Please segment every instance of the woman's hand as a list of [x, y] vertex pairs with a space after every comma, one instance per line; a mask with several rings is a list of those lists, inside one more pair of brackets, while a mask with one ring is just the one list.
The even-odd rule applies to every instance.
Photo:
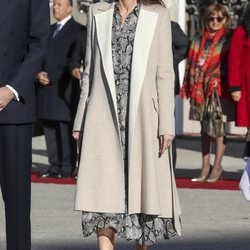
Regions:
[[161, 157], [164, 153], [168, 147], [169, 147], [172, 142], [172, 141], [174, 138], [174, 136], [170, 135], [160, 135], [159, 138], [159, 157]]
[[241, 98], [241, 91], [233, 91], [235, 92], [231, 92], [232, 99], [236, 102], [240, 102], [239, 101]]
[[218, 78], [214, 78], [212, 81], [212, 86], [213, 88], [217, 88], [220, 83], [220, 80]]
[[212, 86], [210, 86], [214, 89], [218, 89], [220, 84], [220, 79], [216, 77], [214, 77], [211, 82]]
[[79, 141], [81, 138], [81, 132], [79, 131], [74, 131], [72, 134], [73, 138], [77, 141]]

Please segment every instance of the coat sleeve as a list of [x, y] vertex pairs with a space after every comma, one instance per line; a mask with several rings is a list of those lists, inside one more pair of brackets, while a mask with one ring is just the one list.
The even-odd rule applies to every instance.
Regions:
[[245, 34], [245, 32], [242, 26], [239, 26], [234, 32], [231, 40], [229, 54], [228, 73], [228, 77], [229, 91], [236, 91], [241, 89], [241, 83], [240, 79], [241, 71], [241, 60], [242, 50]]
[[83, 118], [87, 102], [88, 95], [89, 95], [90, 85], [92, 70], [92, 29], [93, 23], [92, 25], [93, 19], [92, 8], [90, 5], [88, 13], [87, 34], [86, 52], [85, 57], [85, 69], [83, 73], [83, 82], [82, 84], [80, 97], [78, 105], [77, 111], [74, 122], [73, 131], [81, 131], [82, 129]]
[[189, 40], [188, 36], [184, 33], [178, 23], [171, 21], [172, 38], [172, 42], [174, 61], [174, 65], [178, 65], [183, 59], [187, 57], [188, 50], [189, 44]]
[[46, 0], [38, 1], [40, 0], [30, 0], [29, 21], [28, 40], [27, 49], [27, 53], [25, 56], [23, 61], [16, 70], [13, 75], [8, 84], [16, 90], [21, 97], [25, 94], [30, 87], [31, 79], [35, 79], [35, 78], [41, 67], [42, 62], [46, 48], [48, 40], [49, 30], [50, 26], [49, 11], [49, 2]]
[[175, 128], [174, 109], [175, 105], [174, 98], [174, 77], [173, 62], [172, 43], [171, 28], [169, 10], [164, 8], [164, 12], [161, 18], [160, 22], [159, 47], [159, 52], [160, 50], [157, 69], [157, 77], [156, 79], [157, 83], [157, 87], [159, 110], [159, 135], [163, 135], [166, 134], [171, 135], [175, 135]]
[[72, 53], [69, 60], [69, 64], [68, 62], [70, 73], [75, 68], [80, 68], [81, 66], [81, 61], [84, 60], [85, 56], [86, 42], [86, 32], [87, 34], [86, 27], [78, 36], [73, 48]]

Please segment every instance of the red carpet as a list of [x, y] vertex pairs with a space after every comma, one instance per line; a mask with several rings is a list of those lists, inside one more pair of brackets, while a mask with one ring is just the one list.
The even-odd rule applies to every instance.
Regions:
[[222, 179], [215, 183], [197, 182], [191, 182], [191, 179], [183, 178], [177, 178], [176, 181], [177, 187], [180, 188], [185, 188], [204, 189], [210, 189], [229, 190], [239, 190], [239, 182], [238, 180], [234, 180]]
[[[186, 178], [178, 178], [177, 177], [176, 182], [178, 188], [185, 188], [204, 189], [208, 189], [229, 190], [239, 190], [239, 181], [237, 180], [228, 180], [224, 179], [219, 181], [216, 183], [205, 183], [207, 182], [199, 183], [191, 182], [191, 180]], [[68, 178], [58, 179], [50, 177], [43, 179], [44, 178], [39, 178], [37, 174], [33, 172], [32, 177], [32, 182], [34, 183], [61, 184], [72, 185], [76, 183], [76, 182], [77, 181], [72, 178]]]
[[76, 183], [76, 180], [72, 178], [64, 178], [60, 179], [51, 177], [45, 178], [40, 178], [37, 173], [32, 173], [31, 180], [34, 183], [40, 183], [51, 184], [55, 184], [72, 185]]

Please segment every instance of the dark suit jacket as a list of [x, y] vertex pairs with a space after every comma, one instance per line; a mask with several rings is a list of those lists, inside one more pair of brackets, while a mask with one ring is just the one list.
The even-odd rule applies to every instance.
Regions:
[[45, 87], [38, 83], [38, 118], [47, 120], [66, 121], [71, 121], [74, 117], [80, 93], [79, 81], [72, 79], [68, 66], [69, 59], [72, 53], [72, 50], [80, 32], [85, 28], [72, 18], [63, 26], [63, 27], [53, 39], [53, 35], [57, 24], [51, 25], [51, 31], [49, 43], [41, 71], [47, 71], [50, 82], [51, 83]]
[[189, 41], [190, 43], [188, 36], [183, 32], [178, 23], [171, 21], [172, 37], [172, 42], [173, 58], [174, 62], [175, 80], [175, 95], [178, 95], [180, 91], [180, 86], [178, 69], [178, 65], [183, 59], [187, 57], [187, 55], [189, 47]]
[[80, 68], [83, 60], [84, 63], [86, 48], [87, 31], [86, 27], [79, 35], [75, 44], [73, 48], [73, 49], [69, 62], [69, 69], [71, 73], [74, 68]]
[[0, 29], [1, 33], [0, 38], [0, 86], [11, 85], [19, 94], [21, 99], [20, 102], [11, 101], [4, 110], [0, 112], [0, 124], [16, 124], [33, 123], [35, 120], [35, 105], [34, 80], [41, 66], [49, 32], [49, 5], [47, 0], [12, 0], [10, 1], [0, 0]]

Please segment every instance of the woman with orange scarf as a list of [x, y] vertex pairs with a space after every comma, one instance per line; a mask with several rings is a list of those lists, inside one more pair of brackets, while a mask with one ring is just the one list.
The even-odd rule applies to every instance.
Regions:
[[[205, 104], [211, 93], [216, 90], [220, 98], [223, 114], [223, 119], [225, 122], [234, 120], [234, 106], [229, 94], [227, 84], [227, 65], [229, 42], [231, 33], [229, 29], [230, 19], [229, 15], [225, 7], [220, 4], [212, 4], [206, 8], [204, 19], [204, 31], [193, 40], [190, 48], [183, 86], [181, 95], [190, 99], [190, 119], [193, 120], [202, 121], [204, 114]], [[198, 182], [214, 182], [218, 181], [222, 174], [221, 160], [224, 154], [226, 142], [225, 136], [217, 137], [215, 140], [215, 159], [213, 165], [210, 164], [211, 142], [212, 138], [208, 135], [203, 133], [201, 134], [202, 158], [202, 167], [200, 176], [191, 180]]]

